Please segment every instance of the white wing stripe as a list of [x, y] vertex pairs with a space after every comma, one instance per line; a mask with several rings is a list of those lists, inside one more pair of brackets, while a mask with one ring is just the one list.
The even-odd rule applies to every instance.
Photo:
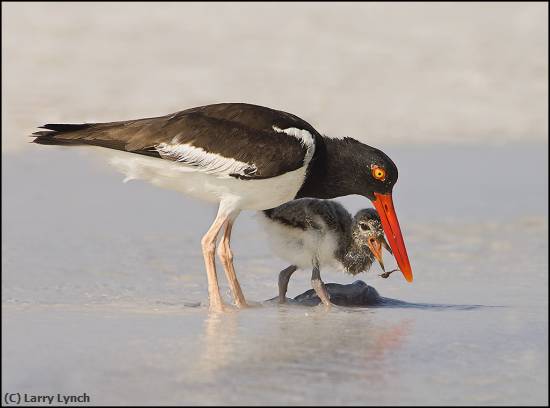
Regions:
[[173, 160], [195, 167], [197, 171], [203, 172], [209, 174], [214, 174], [223, 177], [230, 177], [231, 174], [236, 174], [249, 176], [255, 174], [257, 170], [255, 165], [239, 161], [231, 158], [227, 158], [215, 153], [206, 152], [204, 149], [187, 144], [172, 144], [162, 143], [154, 147], [162, 157]]
[[292, 128], [282, 129], [274, 125], [272, 125], [273, 130], [279, 133], [284, 133], [295, 137], [300, 140], [301, 144], [306, 148], [306, 153], [304, 159], [304, 165], [308, 164], [313, 156], [315, 149], [314, 139], [310, 132], [306, 130], [296, 128]]

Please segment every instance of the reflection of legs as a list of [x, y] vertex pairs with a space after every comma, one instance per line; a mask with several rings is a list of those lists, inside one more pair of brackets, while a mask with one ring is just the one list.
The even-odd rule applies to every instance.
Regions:
[[218, 254], [223, 266], [237, 307], [246, 307], [247, 304], [238, 281], [236, 275], [233, 264], [233, 255], [230, 246], [230, 240], [232, 228], [235, 219], [240, 212], [236, 211], [229, 216], [225, 225], [224, 233], [218, 247]]
[[291, 276], [297, 269], [297, 266], [291, 265], [279, 273], [278, 283], [279, 293], [279, 303], [286, 303], [286, 294], [289, 280]]
[[323, 303], [327, 306], [331, 306], [330, 297], [323, 282], [322, 281], [320, 275], [320, 271], [318, 266], [314, 266], [312, 273], [311, 283], [313, 288]]
[[201, 240], [202, 249], [208, 280], [208, 288], [210, 305], [210, 309], [214, 311], [223, 311], [223, 304], [219, 289], [216, 272], [215, 263], [215, 249], [217, 237], [220, 230], [228, 218], [228, 212], [224, 207], [222, 202], [220, 205], [216, 218], [210, 228]]

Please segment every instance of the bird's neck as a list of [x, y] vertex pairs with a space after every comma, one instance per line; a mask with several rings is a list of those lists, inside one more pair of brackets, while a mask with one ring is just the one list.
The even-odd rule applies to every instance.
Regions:
[[369, 269], [373, 261], [372, 256], [370, 256], [370, 252], [361, 246], [357, 244], [351, 237], [346, 246], [338, 253], [336, 257], [340, 261], [347, 272], [353, 275], [360, 273]]
[[295, 198], [311, 197], [314, 198], [329, 199], [357, 193], [354, 181], [354, 177], [358, 174], [356, 161], [352, 159], [354, 154], [353, 144], [347, 143], [345, 139], [334, 139], [323, 136], [317, 135], [316, 139], [314, 156], [309, 166], [307, 175], [304, 183]]

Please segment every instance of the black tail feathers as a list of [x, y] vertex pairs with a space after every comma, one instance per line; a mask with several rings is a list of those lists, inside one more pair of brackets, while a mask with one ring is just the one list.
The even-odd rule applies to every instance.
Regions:
[[85, 123], [83, 124], [47, 124], [39, 127], [39, 128], [51, 130], [60, 133], [70, 132], [80, 130], [82, 130], [90, 127], [94, 124]]
[[76, 142], [73, 140], [65, 140], [61, 138], [56, 138], [56, 136], [61, 135], [65, 133], [86, 129], [92, 126], [93, 124], [86, 123], [84, 124], [47, 124], [39, 127], [39, 128], [48, 130], [35, 132], [30, 136], [35, 138], [32, 142], [39, 144], [57, 145], [66, 144], [73, 144]]

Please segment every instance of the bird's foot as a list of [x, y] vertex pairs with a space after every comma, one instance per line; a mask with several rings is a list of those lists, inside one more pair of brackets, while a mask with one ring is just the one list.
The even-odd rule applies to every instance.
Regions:
[[328, 310], [331, 310], [334, 305], [329, 301], [328, 302], [324, 302], [322, 303], [324, 307]]
[[227, 311], [228, 309], [221, 299], [215, 299], [215, 298], [210, 300], [209, 307], [209, 311], [215, 313], [219, 313]]
[[251, 309], [260, 307], [264, 307], [263, 306], [262, 302], [252, 301], [248, 300], [250, 301], [248, 301], [244, 303], [244, 306], [236, 306], [240, 309]]
[[238, 301], [238, 299], [235, 303], [235, 306], [239, 309], [245, 309], [250, 307], [250, 305], [245, 301]]

